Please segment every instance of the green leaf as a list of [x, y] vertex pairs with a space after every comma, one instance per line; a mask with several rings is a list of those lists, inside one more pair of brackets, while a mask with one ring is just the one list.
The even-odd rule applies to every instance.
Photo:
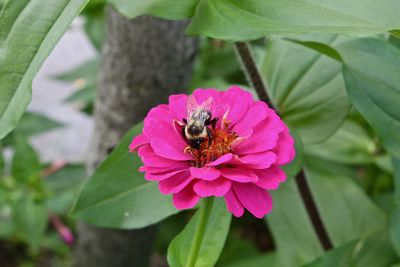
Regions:
[[11, 173], [14, 178], [19, 181], [28, 181], [34, 177], [38, 177], [42, 168], [38, 156], [26, 138], [20, 135], [15, 135], [14, 148], [15, 150], [12, 162], [12, 168]]
[[354, 252], [357, 243], [356, 241], [352, 241], [341, 246], [333, 249], [334, 250], [329, 251], [322, 256], [316, 260], [309, 264], [304, 265], [303, 267], [354, 267], [356, 266], [351, 264], [351, 258]]
[[355, 107], [365, 118], [374, 129], [381, 140], [385, 148], [396, 156], [400, 156], [400, 69], [400, 50], [384, 40], [369, 38], [371, 39], [358, 39], [342, 43], [337, 47], [344, 61], [343, 73], [346, 86], [350, 99]]
[[278, 190], [270, 192], [274, 202], [274, 207], [271, 213], [265, 217], [271, 231], [277, 248], [277, 262], [275, 266], [288, 267], [298, 266], [306, 263], [321, 255], [323, 252], [312, 226], [300, 195], [297, 189], [295, 180], [291, 179], [280, 186]]
[[107, 2], [114, 6], [118, 11], [124, 15], [129, 18], [134, 18], [141, 15], [148, 14], [168, 19], [183, 19], [188, 18], [192, 16], [196, 7], [196, 5], [199, 0], [148, 0], [144, 1], [140, 0], [107, 0]]
[[100, 66], [100, 57], [96, 57], [96, 58], [89, 60], [75, 68], [64, 73], [57, 75], [55, 78], [62, 81], [74, 82], [74, 86], [77, 90], [64, 101], [68, 102], [75, 102], [80, 109], [87, 113], [91, 114], [93, 109], [96, 92], [96, 79]]
[[106, 22], [105, 18], [104, 11], [99, 11], [99, 13], [91, 14], [87, 14], [85, 17], [86, 19], [84, 27], [86, 33], [94, 47], [100, 52], [102, 52], [101, 51], [106, 34]]
[[[399, 36], [395, 35], [392, 33], [389, 38], [389, 42], [395, 46], [399, 49], [400, 49], [400, 35]], [[400, 34], [400, 30], [399, 29], [399, 34]]]
[[392, 162], [395, 171], [394, 178], [395, 187], [394, 200], [394, 209], [391, 216], [390, 221], [390, 235], [392, 243], [393, 244], [398, 256], [400, 256], [400, 158], [393, 158]]
[[0, 139], [9, 133], [17, 124], [25, 110], [31, 98], [31, 82], [46, 58], [70, 24], [73, 19], [86, 4], [87, 0], [63, 0], [51, 1], [44, 5], [42, 0], [20, 0], [16, 1], [7, 1], [0, 14], [0, 20], [2, 24], [0, 31], [0, 131]]
[[142, 163], [137, 155], [129, 152], [128, 147], [133, 137], [141, 132], [143, 125], [137, 125], [124, 136], [120, 143], [101, 165], [97, 169], [84, 186], [77, 202], [72, 212], [72, 216], [82, 220], [87, 223], [103, 227], [110, 227], [124, 229], [131, 229], [144, 227], [156, 223], [169, 216], [179, 211], [173, 207], [171, 197], [161, 194], [158, 189], [156, 183], [152, 182], [147, 182], [142, 174], [138, 170]]
[[[384, 214], [350, 178], [354, 175], [351, 170], [341, 165], [331, 163], [310, 157], [306, 157], [306, 172], [308, 181], [323, 222], [334, 245], [339, 246], [346, 243], [366, 236], [386, 226], [386, 219]], [[323, 255], [323, 251], [310, 221], [300, 196], [294, 178], [281, 185], [278, 190], [271, 192], [274, 202], [274, 208], [267, 218], [268, 225], [272, 232], [277, 248], [277, 266], [286, 267], [299, 266], [310, 262]]]
[[365, 239], [349, 242], [326, 253], [320, 258], [311, 263], [304, 266], [305, 267], [378, 267], [387, 267], [394, 263], [396, 258], [390, 245], [387, 232], [383, 231], [378, 231]]
[[96, 57], [96, 58], [91, 59], [72, 69], [64, 73], [59, 74], [53, 77], [56, 79], [62, 81], [73, 82], [82, 79], [84, 79], [83, 83], [86, 84], [88, 83], [87, 79], [90, 79], [94, 81], [96, 80], [96, 76], [99, 70], [101, 61], [100, 57]]
[[117, 10], [130, 19], [141, 15], [148, 14], [169, 19], [179, 19], [192, 18], [192, 22], [187, 30], [188, 34], [202, 34], [216, 39], [233, 40], [253, 40], [272, 34], [332, 33], [361, 36], [376, 34], [399, 28], [400, 24], [397, 12], [400, 8], [400, 3], [395, 0], [386, 0], [382, 3], [372, 0], [354, 0], [350, 3], [345, 0], [330, 1], [326, 0], [315, 1], [311, 0], [294, 1], [290, 0], [272, 0], [268, 1], [254, 0], [247, 1], [213, 0], [149, 0], [145, 1], [135, 0], [108, 0]]
[[240, 260], [232, 263], [221, 265], [217, 265], [220, 267], [257, 267], [264, 266], [268, 267], [271, 266], [271, 267], [275, 266], [275, 261], [276, 255], [274, 254], [269, 254], [263, 255], [259, 255], [254, 257], [243, 259]]
[[390, 33], [392, 35], [395, 37], [400, 39], [400, 30], [399, 29], [397, 30], [391, 30]]
[[342, 62], [342, 60], [341, 56], [335, 49], [330, 46], [320, 42], [310, 41], [305, 41], [287, 38], [286, 40], [299, 44], [319, 52], [322, 54], [332, 58], [333, 59], [337, 61]]
[[0, 179], [3, 176], [4, 172], [5, 163], [3, 153], [2, 147], [0, 142]]
[[58, 171], [44, 178], [43, 179], [46, 187], [51, 193], [51, 194], [47, 202], [47, 207], [54, 213], [60, 214], [64, 214], [68, 212], [76, 199], [78, 195], [78, 191], [86, 177], [85, 168], [81, 165], [67, 165]]
[[16, 133], [21, 135], [27, 137], [33, 136], [41, 133], [46, 132], [59, 127], [62, 127], [63, 125], [45, 116], [38, 113], [26, 112], [22, 116], [16, 128], [1, 141], [5, 146], [13, 144], [14, 136]]
[[15, 229], [18, 236], [30, 245], [33, 251], [37, 251], [41, 244], [43, 239], [48, 219], [48, 215], [45, 206], [41, 203], [36, 203], [30, 196], [25, 196], [18, 200], [13, 207], [12, 211], [13, 213], [13, 222], [15, 225]]
[[334, 1], [324, 0], [304, 0], [300, 1], [284, 0], [273, 0], [265, 1], [259, 0], [241, 1], [219, 0], [203, 0], [198, 2], [192, 21], [187, 31], [190, 34], [203, 34], [214, 38], [230, 40], [247, 40], [256, 39], [271, 34], [316, 33], [333, 33], [359, 36], [376, 34], [390, 30], [400, 28], [400, 21], [397, 16], [400, 9], [400, 2], [396, 0], [377, 1], [373, 0], [338, 0]]
[[[272, 38], [268, 41], [266, 55], [262, 67], [262, 71], [268, 85], [269, 93], [275, 105], [283, 118], [290, 128], [296, 131], [300, 134], [302, 141], [306, 144], [324, 141], [336, 131], [343, 121], [349, 109], [349, 105], [341, 73], [341, 64], [312, 50], [291, 42], [276, 38]], [[342, 40], [334, 36], [317, 36], [318, 40], [330, 44], [336, 44]]]
[[[217, 198], [213, 201], [209, 208], [210, 213], [208, 218], [203, 237], [195, 263], [194, 267], [211, 267], [215, 265], [222, 250], [225, 243], [226, 238], [228, 234], [231, 220], [231, 214], [227, 211], [225, 203], [223, 199]], [[181, 267], [186, 266], [194, 237], [200, 216], [200, 209], [194, 216], [179, 235], [177, 235], [171, 243], [168, 249], [168, 262], [170, 267]]]
[[89, 85], [77, 90], [64, 101], [69, 102], [77, 102], [80, 104], [85, 105], [89, 104], [93, 102], [96, 95], [96, 90], [95, 86], [93, 86]]
[[375, 154], [377, 147], [366, 131], [358, 124], [350, 120], [346, 120], [336, 133], [323, 143], [315, 144], [309, 144], [306, 148], [306, 154], [341, 163], [354, 164], [363, 164], [372, 163], [375, 159]]
[[317, 205], [318, 210], [321, 212], [322, 220], [334, 245], [338, 245], [364, 237], [380, 229], [385, 227], [387, 219], [385, 215], [371, 200], [365, 193], [352, 179], [355, 175], [352, 170], [344, 166], [328, 162], [311, 157], [306, 157], [306, 174]]
[[92, 44], [100, 53], [101, 51], [106, 34], [105, 12], [106, 2], [105, 0], [91, 0], [85, 7], [82, 12], [82, 16], [84, 16], [85, 20], [84, 29]]

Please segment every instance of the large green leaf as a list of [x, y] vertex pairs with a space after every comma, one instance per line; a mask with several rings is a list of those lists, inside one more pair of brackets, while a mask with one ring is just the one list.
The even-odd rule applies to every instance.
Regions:
[[[222, 250], [229, 231], [231, 218], [231, 214], [227, 211], [225, 203], [223, 199], [217, 197], [210, 205], [202, 208], [209, 208], [209, 216], [205, 228], [203, 238], [196, 257], [194, 267], [211, 267], [215, 265]], [[198, 223], [200, 219], [199, 209], [194, 216], [184, 229], [171, 243], [168, 249], [168, 262], [170, 267], [181, 267], [188, 266], [187, 263], [190, 251], [192, 246]]]
[[386, 226], [386, 216], [371, 200], [365, 193], [352, 179], [355, 175], [352, 170], [344, 166], [328, 162], [311, 157], [306, 157], [306, 174], [318, 208], [322, 216], [322, 220], [328, 231], [330, 237], [335, 246], [364, 237]]
[[73, 19], [86, 4], [87, 0], [56, 0], [50, 1], [45, 4], [40, 0], [20, 0], [16, 1], [7, 1], [0, 14], [1, 27], [0, 32], [0, 140], [16, 126], [20, 118], [24, 112], [31, 98], [31, 82], [39, 69], [46, 58], [70, 24]]
[[346, 87], [351, 101], [355, 107], [373, 127], [386, 149], [396, 156], [400, 156], [400, 54], [400, 50], [386, 41], [385, 40], [368, 38], [369, 39], [358, 39], [342, 43], [337, 48], [341, 55], [344, 61], [343, 71]]
[[365, 239], [361, 239], [356, 241], [352, 241], [332, 250], [313, 262], [304, 266], [305, 267], [378, 267], [385, 267], [390, 266], [395, 262], [396, 258], [389, 242], [387, 232], [383, 231], [379, 231]]
[[287, 0], [250, 0], [246, 1], [218, 0], [150, 0], [146, 1], [136, 0], [107, 0], [126, 16], [130, 18], [145, 14], [149, 14], [170, 19], [180, 19], [192, 17], [192, 22], [188, 29], [188, 34], [203, 34], [214, 38], [230, 40], [243, 40], [256, 39], [270, 34], [315, 33], [333, 33], [357, 35], [370, 35], [394, 29], [399, 28], [398, 11], [400, 7], [399, 1], [393, 0], [376, 1], [372, 0], [354, 0], [350, 2], [345, 0], [330, 1], [326, 0], [303, 0], [299, 1]]
[[279, 189], [271, 192], [274, 202], [274, 207], [272, 211], [266, 218], [268, 225], [272, 232], [277, 248], [277, 263], [273, 266], [280, 267], [292, 267], [309, 262], [322, 254], [323, 252], [312, 226], [301, 198], [296, 186], [295, 180], [292, 179], [281, 185]]
[[390, 228], [391, 240], [398, 255], [400, 256], [400, 158], [393, 158], [393, 164], [395, 172], [395, 184], [394, 205], [394, 209], [391, 216], [390, 224]]
[[[291, 128], [297, 131], [300, 135], [304, 143], [320, 142], [326, 139], [333, 134], [343, 121], [349, 109], [349, 105], [341, 73], [341, 64], [312, 50], [291, 42], [277, 38], [272, 38], [268, 41], [265, 59], [262, 65], [262, 71], [268, 85], [270, 95], [275, 105], [283, 118]], [[322, 42], [326, 42], [334, 45], [342, 40], [334, 36], [320, 36], [315, 38]]]
[[398, 10], [400, 10], [400, 2], [396, 0], [377, 1], [373, 0], [338, 0], [334, 1], [326, 0], [302, 0], [298, 1], [288, 0], [252, 0], [246, 1], [216, 0], [203, 0], [199, 2], [188, 30], [189, 34], [204, 34], [215, 38], [233, 40], [241, 40], [256, 39], [271, 34], [314, 33], [332, 33], [356, 35], [369, 35], [399, 28]]
[[160, 17], [170, 19], [181, 19], [188, 18], [192, 16], [196, 7], [196, 5], [199, 0], [148, 0], [144, 1], [140, 0], [107, 0], [110, 4], [114, 6], [117, 10], [129, 18], [133, 18], [140, 15], [149, 14]]
[[316, 144], [309, 144], [306, 148], [305, 154], [312, 155], [322, 158], [340, 163], [355, 164], [363, 164], [372, 163], [375, 158], [374, 153], [376, 153], [377, 148], [371, 137], [369, 137], [366, 131], [360, 125], [355, 122], [347, 119], [342, 126], [325, 142]]
[[133, 137], [141, 132], [142, 125], [136, 126], [124, 136], [121, 142], [116, 148], [98, 168], [85, 185], [72, 212], [72, 216], [82, 220], [87, 223], [99, 226], [126, 229], [140, 228], [157, 222], [179, 211], [173, 207], [171, 197], [162, 195], [157, 188], [157, 183], [146, 181], [138, 169], [142, 164], [140, 158], [135, 154], [130, 153], [128, 148], [129, 144]]
[[[316, 158], [306, 157], [306, 174], [316, 203], [329, 236], [336, 247], [348, 242], [362, 238], [386, 226], [386, 219], [384, 214], [350, 178], [354, 175], [351, 170], [341, 165], [330, 163]], [[323, 255], [323, 251], [312, 226], [298, 191], [294, 179], [285, 183], [277, 190], [272, 192], [274, 203], [274, 208], [267, 218], [268, 225], [272, 232], [277, 248], [277, 262], [275, 266], [284, 267], [299, 266], [310, 262]]]

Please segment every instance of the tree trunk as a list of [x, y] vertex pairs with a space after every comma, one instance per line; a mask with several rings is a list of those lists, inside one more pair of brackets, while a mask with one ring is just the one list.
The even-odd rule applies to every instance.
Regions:
[[[126, 19], [111, 8], [107, 10], [108, 23], [108, 32], [103, 52], [103, 62], [98, 81], [98, 89], [94, 112], [95, 126], [87, 166], [90, 174], [95, 168], [117, 144], [125, 132], [135, 124], [141, 121], [150, 109], [160, 103], [166, 103], [169, 95], [175, 93], [184, 92], [188, 85], [198, 40], [184, 36], [184, 31], [187, 22], [168, 21], [146, 16], [139, 17], [131, 21]], [[79, 239], [75, 251], [75, 262], [77, 267], [113, 267], [148, 266], [149, 260], [157, 230], [155, 226], [137, 230], [119, 230], [103, 229], [84, 224], [78, 224]]]

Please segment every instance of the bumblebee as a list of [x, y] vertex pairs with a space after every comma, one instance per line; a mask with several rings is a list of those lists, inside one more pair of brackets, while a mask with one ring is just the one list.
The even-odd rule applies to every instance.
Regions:
[[212, 103], [212, 98], [210, 98], [205, 101], [199, 106], [197, 102], [193, 96], [190, 96], [187, 103], [187, 118], [183, 118], [182, 121], [186, 124], [182, 130], [182, 134], [185, 139], [190, 146], [195, 149], [199, 149], [201, 145], [207, 138], [210, 145], [212, 141], [212, 131], [207, 127], [211, 125], [214, 130], [217, 120], [218, 119], [212, 117], [211, 111], [210, 111]]

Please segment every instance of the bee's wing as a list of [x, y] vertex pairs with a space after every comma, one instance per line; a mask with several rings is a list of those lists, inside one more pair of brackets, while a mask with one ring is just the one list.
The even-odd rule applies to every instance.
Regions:
[[199, 107], [199, 105], [196, 100], [194, 96], [192, 95], [190, 95], [187, 102], [187, 117], [190, 118], [194, 111], [198, 109]]
[[200, 108], [209, 112], [211, 111], [211, 107], [213, 102], [213, 98], [211, 97], [208, 98], [208, 99], [203, 102], [200, 106]]

